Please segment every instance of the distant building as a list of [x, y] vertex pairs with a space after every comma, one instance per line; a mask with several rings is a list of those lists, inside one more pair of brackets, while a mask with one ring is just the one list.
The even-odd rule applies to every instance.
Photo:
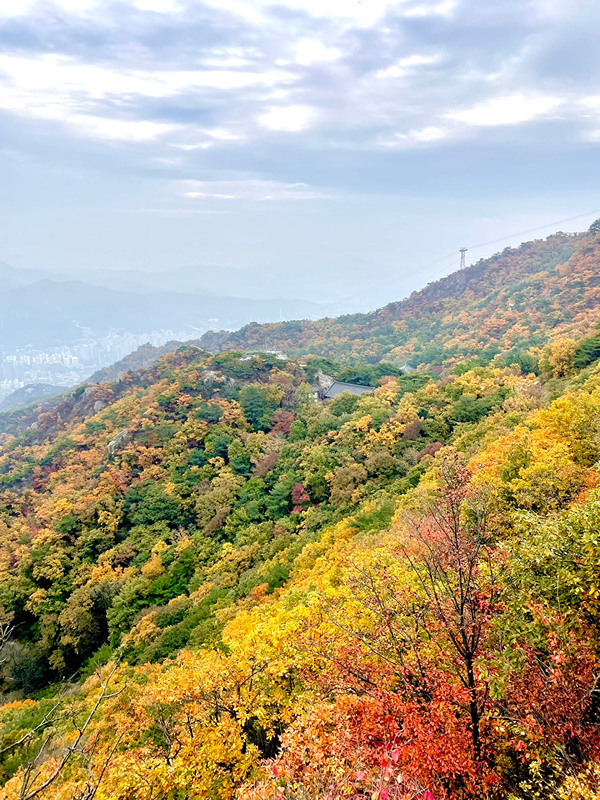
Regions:
[[333, 398], [342, 393], [347, 391], [355, 395], [361, 395], [365, 393], [374, 391], [374, 387], [342, 382], [336, 380], [332, 377], [318, 370], [315, 376], [315, 382], [313, 385], [314, 399], [321, 400]]
[[252, 359], [253, 357], [263, 355], [273, 355], [278, 359], [276, 360], [285, 361], [289, 360], [287, 355], [281, 351], [273, 349], [264, 349], [260, 350], [252, 350], [246, 351], [246, 355], [240, 359], [243, 361], [247, 361]]
[[327, 390], [323, 395], [324, 399], [333, 398], [345, 392], [349, 392], [355, 395], [360, 395], [374, 391], [375, 387], [366, 386], [338, 381], [334, 381], [332, 385]]

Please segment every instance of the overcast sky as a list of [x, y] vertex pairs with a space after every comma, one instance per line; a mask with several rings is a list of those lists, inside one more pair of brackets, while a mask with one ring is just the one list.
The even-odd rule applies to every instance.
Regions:
[[[274, 4], [264, 0], [0, 0], [0, 260], [22, 267], [163, 269], [196, 263], [261, 268], [311, 281], [327, 275], [344, 283], [344, 276], [370, 283], [397, 273], [398, 281], [385, 290], [393, 300], [457, 263], [451, 254], [464, 247], [551, 223], [539, 236], [552, 232], [555, 220], [599, 209], [600, 125], [600, 3], [589, 0], [290, 0]], [[471, 251], [472, 260], [534, 234]], [[557, 226], [567, 230], [585, 229], [595, 216]]]

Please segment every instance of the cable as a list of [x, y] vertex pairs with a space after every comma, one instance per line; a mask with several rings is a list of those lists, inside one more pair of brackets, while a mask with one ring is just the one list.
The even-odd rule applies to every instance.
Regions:
[[328, 305], [330, 306], [350, 300], [368, 293], [374, 290], [395, 282], [411, 275], [416, 274], [451, 258], [455, 259], [455, 252], [451, 254], [447, 254], [433, 262], [415, 269], [411, 271], [403, 273], [402, 275], [396, 275], [381, 282], [374, 284], [370, 287], [362, 290], [352, 295], [347, 296]]
[[[360, 291], [356, 293], [342, 298], [330, 304], [328, 307], [337, 305], [367, 294], [374, 290], [422, 272], [446, 260], [451, 257], [455, 257], [455, 252], [448, 254], [428, 264], [385, 280]], [[595, 214], [600, 214], [600, 210], [595, 210], [556, 221], [550, 222], [544, 225], [531, 229], [510, 234], [500, 238], [468, 247], [469, 251], [478, 249], [482, 247], [501, 242], [514, 237], [532, 233], [540, 230]], [[444, 271], [443, 270], [435, 272], [432, 278]]]
[[469, 247], [468, 250], [473, 250], [492, 244], [504, 241], [509, 238], [535, 232], [545, 228], [560, 224], [594, 214], [600, 214], [600, 210], [595, 210], [578, 215], [553, 222], [531, 229], [512, 234], [504, 237]]

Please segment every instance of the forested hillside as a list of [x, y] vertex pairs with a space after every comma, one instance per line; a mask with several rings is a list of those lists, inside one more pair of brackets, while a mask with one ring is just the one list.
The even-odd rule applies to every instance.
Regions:
[[545, 239], [526, 243], [517, 248], [509, 248], [494, 256], [431, 284], [403, 301], [392, 303], [375, 312], [314, 321], [298, 321], [264, 325], [250, 324], [238, 332], [207, 333], [201, 339], [202, 346], [215, 351], [236, 349], [277, 348], [291, 356], [318, 355], [350, 363], [356, 360], [378, 361], [382, 359], [402, 365], [407, 361], [415, 367], [420, 363], [439, 365], [452, 359], [476, 355], [489, 359], [500, 353], [511, 353], [513, 360], [518, 360], [520, 351], [544, 344], [551, 335], [584, 336], [595, 322], [600, 298], [600, 235], [591, 232], [586, 235], [558, 233]]
[[[316, 402], [310, 383], [323, 363], [226, 353], [210, 357], [191, 346], [166, 355], [148, 369], [78, 390], [17, 435], [5, 429], [0, 438], [0, 676], [4, 701], [0, 711], [0, 798], [13, 799], [145, 800], [199, 798], [255, 800], [535, 798], [595, 800], [600, 772], [599, 612], [600, 434], [600, 335], [582, 342], [558, 338], [531, 359], [531, 367], [460, 364], [449, 373], [404, 375], [386, 366], [354, 368], [353, 378], [378, 385], [373, 393]], [[348, 378], [348, 368], [328, 365], [335, 376]]]

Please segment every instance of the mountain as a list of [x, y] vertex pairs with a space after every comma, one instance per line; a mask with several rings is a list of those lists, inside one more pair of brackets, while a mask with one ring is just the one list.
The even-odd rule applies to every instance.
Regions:
[[47, 401], [65, 392], [64, 387], [59, 387], [48, 384], [29, 384], [16, 390], [3, 399], [0, 403], [0, 412], [4, 412], [29, 406], [35, 403], [39, 404], [42, 400]]
[[[174, 352], [183, 346], [183, 342], [171, 341], [161, 346], [153, 346], [148, 343], [139, 347], [133, 352], [111, 365], [95, 372], [88, 378], [87, 383], [93, 384], [116, 380], [127, 373], [132, 373], [149, 368], [165, 354]], [[186, 342], [186, 346], [194, 346], [198, 343], [192, 340]]]
[[370, 798], [470, 800], [595, 798], [600, 757], [598, 678], [600, 627], [598, 580], [600, 508], [600, 334], [587, 341], [552, 340], [529, 367], [459, 364], [441, 375], [386, 373], [386, 365], [327, 366], [332, 377], [376, 385], [375, 391], [318, 402], [311, 388], [324, 360], [291, 361], [275, 355], [216, 354], [186, 345], [115, 381], [81, 386], [37, 411], [0, 414], [0, 793], [7, 800], [39, 798], [272, 800]]
[[193, 265], [155, 272], [145, 272], [140, 270], [82, 269], [77, 270], [71, 269], [56, 271], [13, 267], [0, 261], [1, 292], [39, 282], [41, 280], [49, 280], [62, 283], [76, 281], [113, 290], [139, 293], [160, 292], [225, 297], [246, 298], [260, 300], [267, 298], [294, 300], [319, 300], [320, 293], [287, 279], [277, 277], [274, 269], [251, 270], [211, 265]]
[[119, 290], [143, 292], [167, 292], [188, 293], [206, 296], [246, 298], [260, 300], [267, 298], [293, 300], [318, 300], [320, 296], [308, 288], [292, 281], [279, 278], [271, 272], [263, 274], [256, 271], [220, 266], [192, 265], [158, 272], [143, 272], [139, 270], [92, 270], [77, 273], [77, 278], [91, 284]]
[[[596, 800], [600, 762], [600, 594], [598, 582], [600, 507], [600, 236], [560, 234], [499, 254], [376, 313], [310, 323], [258, 326], [220, 337], [219, 347], [270, 343], [272, 353], [206, 352], [197, 342], [142, 348], [75, 389], [0, 414], [0, 796], [6, 800], [206, 798], [217, 800], [342, 800], [346, 798], [437, 800]], [[333, 379], [375, 389], [319, 401], [313, 386]], [[58, 313], [56, 285], [84, 300], [94, 287], [50, 282], [39, 310]], [[285, 345], [324, 353], [297, 360], [280, 353]], [[406, 352], [422, 368], [406, 374], [399, 363]], [[129, 293], [145, 303], [154, 294]], [[39, 282], [13, 291], [39, 290]]]
[[360, 360], [377, 361], [383, 359], [399, 364], [441, 364], [448, 359], [473, 355], [491, 357], [497, 353], [524, 350], [544, 343], [550, 335], [569, 334], [581, 336], [589, 330], [597, 316], [600, 291], [600, 236], [593, 234], [570, 234], [558, 233], [543, 240], [536, 240], [504, 251], [433, 283], [408, 298], [367, 314], [355, 314], [315, 321], [297, 321], [260, 325], [253, 323], [236, 332], [210, 332], [201, 337], [201, 345], [213, 351], [256, 349], [268, 341], [271, 348], [278, 348], [293, 356], [312, 354], [349, 362]]
[[4, 262], [0, 262], [0, 293], [12, 290], [20, 287], [29, 285], [45, 279], [67, 279], [67, 276], [61, 276], [50, 271], [35, 269], [16, 268], [9, 265]]
[[59, 282], [46, 279], [0, 292], [0, 340], [3, 346], [44, 346], [70, 343], [80, 337], [85, 327], [98, 334], [116, 329], [140, 334], [155, 329], [206, 329], [212, 319], [217, 319], [227, 328], [237, 328], [253, 316], [265, 320], [298, 315], [316, 315], [319, 308], [316, 304], [300, 300], [249, 299], [234, 297], [203, 297], [191, 294], [164, 292], [143, 293], [119, 291], [90, 285], [80, 281]]

